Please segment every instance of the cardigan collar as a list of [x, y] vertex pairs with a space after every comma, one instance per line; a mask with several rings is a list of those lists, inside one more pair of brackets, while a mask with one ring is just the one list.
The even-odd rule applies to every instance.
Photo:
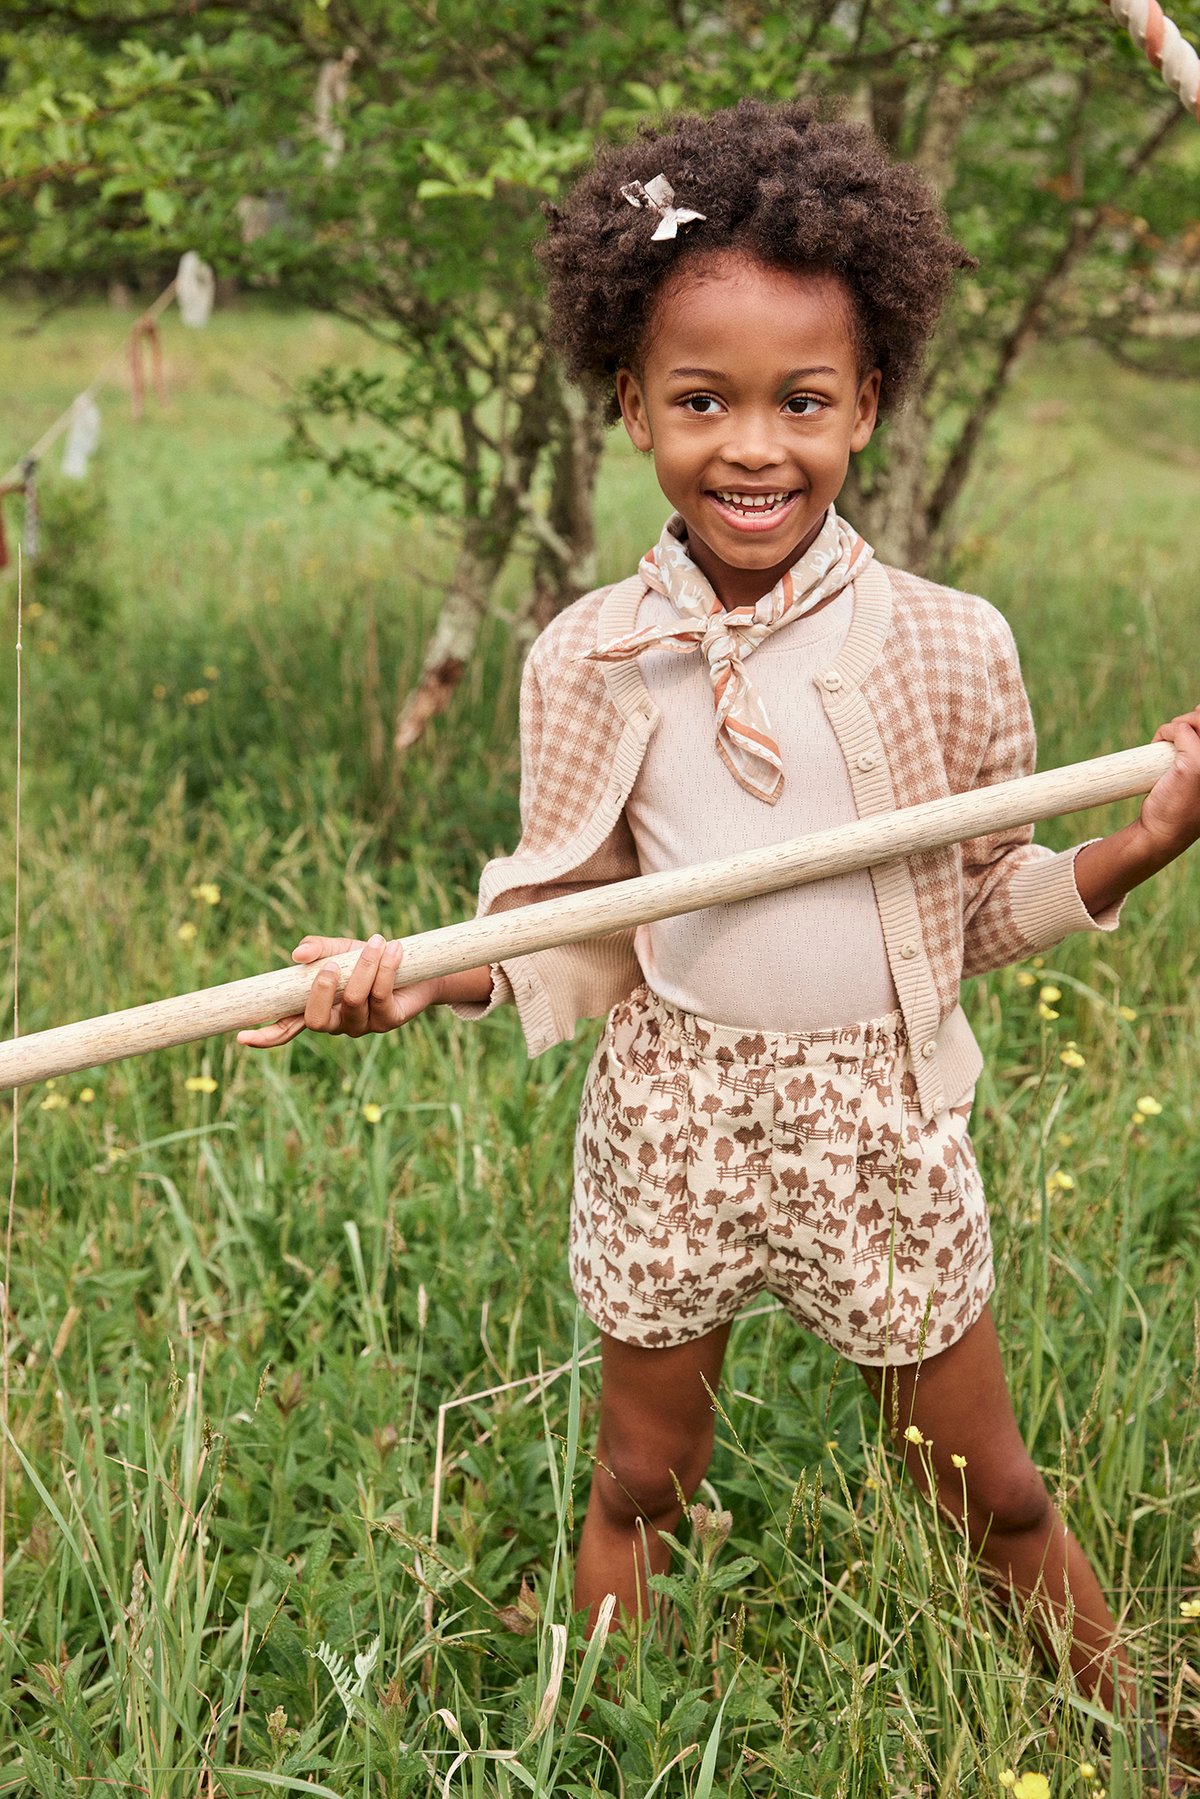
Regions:
[[[885, 570], [874, 557], [853, 583], [854, 607], [849, 632], [835, 661], [820, 679], [823, 686], [838, 690], [857, 689], [876, 664], [890, 625], [893, 606], [893, 588]], [[624, 717], [654, 721], [658, 714], [645, 683], [637, 658], [601, 665], [607, 689], [614, 704]], [[598, 610], [596, 644], [606, 643], [634, 629], [640, 604], [648, 589], [640, 574], [612, 586]]]

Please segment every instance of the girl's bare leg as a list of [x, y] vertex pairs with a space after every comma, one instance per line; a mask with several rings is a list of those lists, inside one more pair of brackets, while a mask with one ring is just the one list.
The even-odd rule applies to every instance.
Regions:
[[657, 1533], [674, 1530], [682, 1513], [675, 1482], [689, 1498], [703, 1477], [712, 1454], [715, 1427], [710, 1391], [717, 1388], [730, 1326], [726, 1324], [703, 1337], [669, 1349], [637, 1349], [602, 1333], [601, 1416], [593, 1481], [576, 1560], [575, 1607], [589, 1609], [589, 1628], [605, 1595], [615, 1593], [623, 1610], [633, 1616], [648, 1614], [647, 1571], [666, 1572], [671, 1554]]
[[[1117, 1640], [1117, 1627], [1095, 1574], [1079, 1544], [1055, 1510], [1042, 1477], [1025, 1448], [1014, 1417], [990, 1306], [956, 1344], [919, 1364], [890, 1369], [884, 1382], [881, 1369], [860, 1369], [882, 1408], [885, 1425], [894, 1432], [909, 1472], [923, 1491], [929, 1491], [920, 1446], [903, 1440], [904, 1428], [914, 1424], [931, 1445], [926, 1452], [936, 1474], [939, 1505], [960, 1520], [965, 1482], [968, 1540], [1003, 1580], [1023, 1596], [1039, 1588], [1043, 1603], [1059, 1622], [1066, 1616], [1068, 1588], [1073, 1612], [1070, 1664], [1081, 1688], [1111, 1710], [1119, 1688], [1124, 1712], [1136, 1712], [1137, 1684], [1133, 1667]], [[952, 1454], [966, 1457], [965, 1470], [952, 1465]]]

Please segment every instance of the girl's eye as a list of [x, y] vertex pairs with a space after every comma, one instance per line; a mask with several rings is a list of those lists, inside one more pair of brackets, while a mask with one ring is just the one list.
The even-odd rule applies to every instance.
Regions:
[[813, 416], [817, 410], [823, 407], [824, 402], [812, 395], [792, 395], [785, 403], [791, 416], [802, 417]]
[[687, 395], [682, 403], [686, 409], [693, 410], [696, 416], [712, 416], [712, 412], [719, 408], [720, 403], [713, 395], [699, 394]]

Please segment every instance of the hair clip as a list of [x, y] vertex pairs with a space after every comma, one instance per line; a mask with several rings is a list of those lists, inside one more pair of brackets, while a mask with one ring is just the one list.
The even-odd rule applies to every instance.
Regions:
[[647, 207], [659, 214], [659, 222], [652, 235], [651, 242], [675, 238], [680, 225], [703, 220], [707, 216], [690, 208], [674, 206], [674, 190], [664, 174], [660, 174], [644, 185], [637, 180], [621, 186], [620, 194], [628, 202], [637, 208]]

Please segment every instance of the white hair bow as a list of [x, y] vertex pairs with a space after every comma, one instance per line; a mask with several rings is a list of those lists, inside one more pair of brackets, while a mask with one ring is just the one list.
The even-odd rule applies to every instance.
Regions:
[[652, 235], [651, 242], [675, 238], [680, 225], [704, 219], [706, 215], [690, 208], [674, 206], [674, 190], [664, 174], [660, 174], [644, 185], [638, 180], [621, 186], [620, 191], [623, 198], [635, 207], [647, 207], [659, 214], [659, 222]]

